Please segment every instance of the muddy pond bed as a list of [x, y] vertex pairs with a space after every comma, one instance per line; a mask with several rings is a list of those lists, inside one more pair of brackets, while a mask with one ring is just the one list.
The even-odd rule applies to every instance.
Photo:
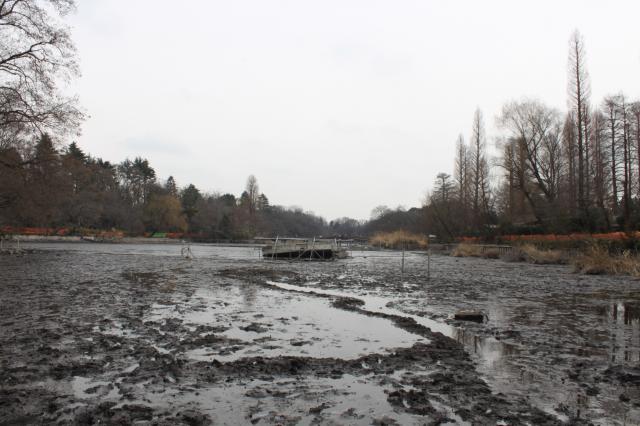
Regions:
[[[328, 262], [262, 261], [256, 248], [192, 245], [193, 261], [181, 258], [181, 245], [31, 243], [27, 256], [0, 255], [0, 424], [157, 424], [161, 425], [254, 424], [360, 424], [364, 425], [521, 424], [640, 424], [640, 281], [625, 277], [586, 276], [573, 273], [569, 267], [533, 265], [481, 259], [432, 256], [429, 275], [424, 253], [407, 253], [403, 274], [399, 252], [352, 252], [352, 258]], [[452, 320], [457, 310], [482, 310], [489, 320], [481, 324]]]

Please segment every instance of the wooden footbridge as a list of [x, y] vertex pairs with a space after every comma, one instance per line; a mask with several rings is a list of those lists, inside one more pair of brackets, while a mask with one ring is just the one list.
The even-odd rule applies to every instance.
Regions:
[[263, 259], [319, 260], [326, 260], [346, 258], [349, 241], [345, 240], [329, 239], [325, 239], [285, 238], [276, 237], [275, 239], [261, 239], [266, 242], [262, 249]]

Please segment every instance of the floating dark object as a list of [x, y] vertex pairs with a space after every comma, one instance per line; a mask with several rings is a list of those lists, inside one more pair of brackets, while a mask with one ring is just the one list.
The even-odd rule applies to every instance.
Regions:
[[454, 319], [461, 321], [469, 321], [473, 322], [482, 323], [485, 321], [486, 315], [482, 311], [472, 310], [460, 310], [454, 314]]

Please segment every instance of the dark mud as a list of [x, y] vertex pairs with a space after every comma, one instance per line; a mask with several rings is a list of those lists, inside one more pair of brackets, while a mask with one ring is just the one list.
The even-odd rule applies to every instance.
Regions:
[[[601, 425], [618, 422], [613, 410], [626, 409], [626, 424], [633, 424], [640, 380], [637, 364], [617, 346], [628, 345], [626, 332], [598, 344], [608, 358], [612, 353], [618, 358], [602, 360], [587, 344], [581, 357], [546, 341], [560, 338], [546, 335], [543, 328], [525, 320], [506, 326], [483, 300], [493, 297], [485, 288], [455, 280], [453, 271], [438, 277], [437, 259], [427, 285], [420, 256], [409, 257], [408, 272], [399, 278], [394, 259], [354, 259], [320, 264], [259, 261], [252, 249], [192, 247], [197, 260], [188, 262], [179, 257], [180, 247], [86, 246], [80, 248], [51, 245], [19, 258], [4, 255], [0, 260], [3, 279], [0, 288], [0, 424], [375, 424], [558, 424], [563, 414], [576, 424], [586, 424], [598, 414]], [[466, 328], [445, 328], [427, 327], [421, 318], [447, 322], [452, 308], [486, 309], [491, 321]], [[540, 374], [559, 375], [549, 383], [566, 382], [549, 410], [544, 399], [535, 395], [544, 387], [540, 379], [517, 379], [519, 373], [530, 374], [528, 360], [538, 356]], [[499, 286], [491, 289], [504, 299], [503, 308], [518, 309], [528, 298], [534, 303], [547, 296], [530, 291], [526, 295]], [[598, 327], [633, 321], [631, 315], [597, 299], [604, 319]], [[481, 345], [500, 345], [492, 362], [507, 366], [490, 370]], [[372, 296], [389, 299], [391, 309], [375, 311], [365, 301]], [[281, 282], [313, 289], [314, 295], [277, 288], [271, 282]], [[455, 265], [475, 277], [482, 263]], [[591, 291], [611, 291], [618, 283], [593, 285]], [[576, 385], [583, 403], [574, 403], [569, 393]], [[348, 297], [324, 294], [333, 290], [353, 294]], [[469, 340], [475, 340], [478, 351], [470, 350]], [[489, 371], [499, 372], [500, 378], [487, 377]], [[531, 340], [542, 343], [540, 349], [529, 345]], [[518, 386], [504, 386], [509, 381], [519, 381]], [[578, 320], [567, 327], [581, 328]], [[457, 330], [457, 336], [448, 336], [448, 330]], [[503, 352], [512, 346], [512, 355]]]

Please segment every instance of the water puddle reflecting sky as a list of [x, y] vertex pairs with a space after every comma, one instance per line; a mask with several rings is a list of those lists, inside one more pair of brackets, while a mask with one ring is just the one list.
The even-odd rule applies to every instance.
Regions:
[[640, 303], [629, 303], [622, 301], [615, 301], [602, 309], [602, 320], [606, 327], [610, 337], [610, 341], [609, 356], [612, 363], [620, 362], [629, 363], [635, 363], [640, 362]]
[[223, 290], [198, 289], [189, 302], [193, 309], [184, 309], [155, 304], [145, 321], [161, 322], [170, 318], [176, 318], [193, 328], [202, 325], [227, 329], [215, 334], [229, 342], [195, 348], [186, 353], [190, 358], [205, 361], [217, 360], [221, 362], [233, 361], [244, 357], [259, 356], [267, 357], [288, 356], [307, 356], [319, 358], [334, 357], [344, 359], [354, 359], [366, 354], [381, 353], [394, 348], [410, 347], [418, 341], [427, 342], [424, 338], [397, 328], [390, 322], [384, 319], [367, 317], [357, 313], [332, 308], [327, 300], [319, 299], [250, 286], [254, 290], [248, 298], [245, 284]]

